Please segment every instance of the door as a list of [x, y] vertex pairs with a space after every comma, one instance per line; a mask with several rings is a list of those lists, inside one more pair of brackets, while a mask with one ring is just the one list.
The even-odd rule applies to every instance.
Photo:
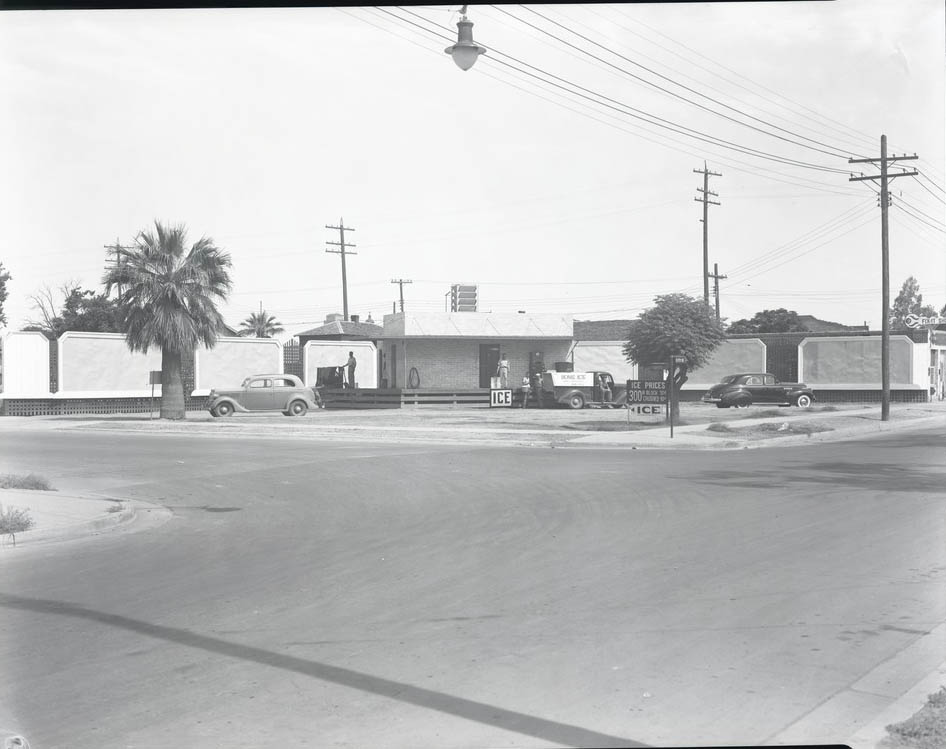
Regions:
[[257, 378], [250, 381], [244, 391], [243, 406], [249, 410], [269, 410], [273, 409], [273, 394], [272, 379]]
[[501, 351], [499, 344], [480, 344], [479, 351], [479, 387], [484, 388], [490, 388], [491, 382], [491, 378], [496, 375], [497, 368], [499, 363]]

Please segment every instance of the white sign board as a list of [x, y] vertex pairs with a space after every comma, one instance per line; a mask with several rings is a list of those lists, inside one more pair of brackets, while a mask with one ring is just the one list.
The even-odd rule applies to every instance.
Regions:
[[494, 389], [490, 391], [490, 407], [512, 407], [512, 389]]
[[626, 407], [629, 421], [638, 422], [659, 422], [663, 421], [666, 415], [665, 405], [661, 404], [628, 404]]

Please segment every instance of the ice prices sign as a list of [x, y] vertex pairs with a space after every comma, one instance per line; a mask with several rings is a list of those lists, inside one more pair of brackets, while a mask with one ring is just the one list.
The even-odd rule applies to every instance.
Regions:
[[661, 405], [667, 403], [667, 385], [665, 381], [635, 380], [627, 380], [626, 385], [628, 406], [641, 405]]

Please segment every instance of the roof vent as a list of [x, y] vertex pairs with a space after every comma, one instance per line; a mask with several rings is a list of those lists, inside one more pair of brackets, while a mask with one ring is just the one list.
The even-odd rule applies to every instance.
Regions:
[[360, 315], [356, 315], [354, 314], [350, 316], [350, 318], [351, 322], [356, 323], [358, 323], [360, 319]]

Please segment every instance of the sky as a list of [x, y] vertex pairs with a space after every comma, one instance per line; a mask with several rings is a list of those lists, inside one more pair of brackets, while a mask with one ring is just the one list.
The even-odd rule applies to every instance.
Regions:
[[722, 175], [709, 177], [708, 262], [719, 266], [720, 314], [730, 321], [780, 307], [846, 324], [881, 325], [881, 218], [878, 183], [849, 181], [850, 173], [879, 174], [879, 166], [847, 163], [850, 158], [879, 158], [881, 134], [888, 135], [888, 154], [919, 156], [890, 166], [920, 172], [890, 181], [890, 301], [908, 276], [917, 278], [926, 303], [946, 305], [946, 112], [944, 6], [941, 0], [838, 0], [830, 2], [468, 6], [475, 40], [489, 50], [470, 71], [461, 71], [443, 51], [455, 38], [460, 6], [134, 10], [6, 11], [0, 16], [0, 261], [12, 275], [5, 310], [10, 330], [38, 316], [29, 297], [73, 282], [99, 291], [109, 243], [129, 244], [155, 221], [186, 224], [191, 242], [207, 235], [232, 256], [233, 290], [221, 311], [232, 326], [262, 307], [285, 325], [286, 336], [316, 327], [342, 307], [340, 256], [326, 252], [343, 220], [352, 254], [347, 259], [349, 313], [379, 321], [394, 308], [402, 278], [407, 311], [443, 312], [451, 284], [477, 284], [480, 311], [570, 314], [579, 320], [633, 319], [666, 293], [703, 294], [702, 169]]

